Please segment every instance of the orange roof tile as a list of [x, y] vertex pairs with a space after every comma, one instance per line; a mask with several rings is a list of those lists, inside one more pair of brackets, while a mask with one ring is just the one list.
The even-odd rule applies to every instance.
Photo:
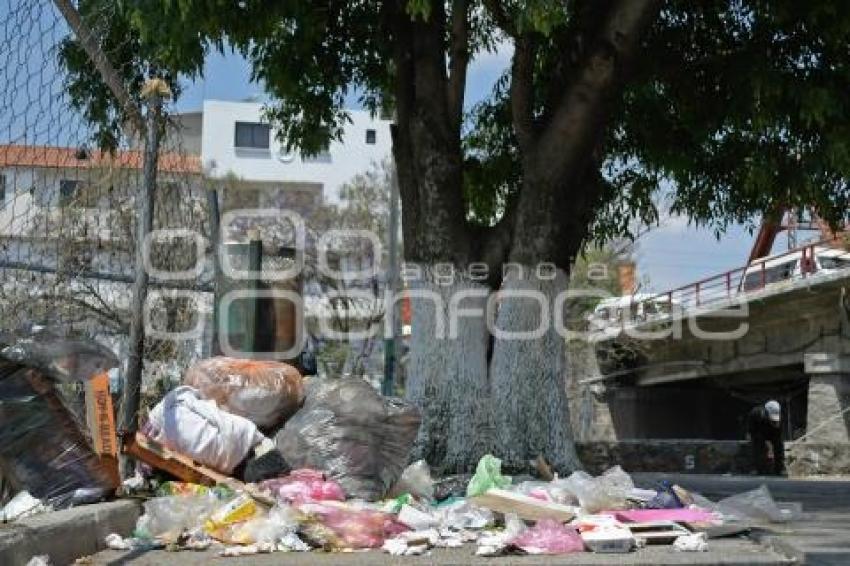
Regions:
[[[78, 149], [69, 147], [13, 145], [0, 145], [0, 166], [55, 168], [72, 168], [115, 167], [135, 169], [141, 169], [143, 161], [142, 151], [137, 150], [120, 150], [112, 154], [96, 150], [90, 151], [87, 159], [77, 159]], [[201, 174], [201, 164], [198, 156], [166, 152], [159, 155], [158, 167], [161, 172]]]

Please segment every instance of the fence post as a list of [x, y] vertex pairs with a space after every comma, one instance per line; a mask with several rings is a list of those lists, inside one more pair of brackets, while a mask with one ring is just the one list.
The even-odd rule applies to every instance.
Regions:
[[[398, 288], [398, 280], [397, 276], [398, 266], [398, 227], [399, 205], [399, 191], [397, 175], [393, 168], [391, 180], [389, 206], [388, 239], [389, 246], [388, 255], [388, 267], [386, 279], [386, 292], [391, 300], [386, 301], [387, 309], [384, 315], [390, 321], [391, 335], [385, 338], [384, 347], [385, 366], [382, 384], [382, 394], [388, 396], [394, 395], [396, 377], [395, 372], [397, 355], [396, 351], [397, 341], [397, 318], [395, 304], [395, 294]], [[378, 263], [382, 259], [378, 257], [373, 259]]]
[[[154, 205], [160, 136], [160, 128], [163, 98], [170, 94], [164, 82], [153, 79], [146, 84], [144, 90], [147, 100], [146, 133], [143, 160], [143, 184], [136, 201], [137, 223], [135, 254], [135, 279], [133, 285], [127, 366], [122, 393], [120, 432], [123, 436], [133, 435], [137, 429], [141, 383], [144, 355], [145, 334], [143, 313], [147, 295], [149, 276], [145, 266], [145, 242], [153, 227]], [[125, 465], [124, 474], [128, 472]]]
[[[246, 331], [247, 331], [245, 350], [248, 352], [256, 353], [258, 348], [260, 337], [263, 314], [261, 310], [262, 304], [261, 299], [255, 295], [251, 298], [251, 302], [247, 309]], [[263, 244], [258, 233], [251, 235], [248, 247], [248, 269], [252, 272], [257, 274], [255, 278], [251, 281], [252, 291], [258, 292], [263, 288], [261, 275], [263, 260]]]
[[228, 252], [222, 241], [220, 226], [220, 214], [218, 192], [217, 188], [207, 188], [207, 195], [208, 210], [210, 227], [209, 231], [212, 248], [213, 281], [212, 322], [211, 342], [209, 351], [211, 356], [222, 355], [219, 331], [221, 313], [219, 307], [219, 302], [224, 291], [224, 284], [220, 254]]

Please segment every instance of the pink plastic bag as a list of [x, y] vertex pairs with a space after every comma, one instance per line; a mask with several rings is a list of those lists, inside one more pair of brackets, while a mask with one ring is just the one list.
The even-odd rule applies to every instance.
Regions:
[[322, 472], [310, 469], [301, 469], [293, 471], [286, 477], [264, 481], [259, 485], [262, 489], [270, 491], [278, 500], [293, 503], [300, 503], [331, 500], [336, 501], [345, 501], [345, 493], [339, 484], [332, 480], [326, 480]]
[[542, 519], [532, 527], [524, 531], [509, 542], [530, 554], [562, 554], [576, 552], [583, 552], [584, 544], [580, 536], [575, 528], [566, 526], [552, 519]]
[[302, 524], [302, 529], [311, 539], [318, 540], [324, 545], [334, 549], [357, 549], [378, 548], [382, 546], [385, 540], [410, 529], [397, 521], [392, 515], [372, 510], [358, 510], [336, 504], [306, 503], [297, 507], [298, 510], [307, 515], [308, 519]]

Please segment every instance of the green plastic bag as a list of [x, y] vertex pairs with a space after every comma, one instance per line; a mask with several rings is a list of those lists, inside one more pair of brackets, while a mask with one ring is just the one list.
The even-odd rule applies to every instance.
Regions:
[[501, 475], [501, 460], [488, 453], [480, 459], [477, 465], [476, 471], [469, 483], [467, 489], [467, 497], [471, 497], [480, 495], [492, 488], [505, 488], [511, 485], [511, 477]]

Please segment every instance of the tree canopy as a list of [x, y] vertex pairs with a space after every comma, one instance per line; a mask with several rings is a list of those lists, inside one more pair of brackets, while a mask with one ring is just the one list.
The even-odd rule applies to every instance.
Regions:
[[[823, 216], [836, 223], [848, 208], [847, 180], [850, 173], [850, 104], [846, 97], [850, 83], [850, 6], [840, 1], [816, 2], [749, 0], [703, 3], [669, 0], [661, 5], [624, 77], [622, 97], [608, 102], [610, 117], [604, 125], [597, 159], [604, 178], [604, 201], [593, 221], [596, 235], [606, 238], [624, 233], [635, 216], [652, 221], [658, 187], [668, 194], [673, 210], [721, 228], [730, 221], [743, 221], [781, 201], [788, 205], [815, 205]], [[507, 2], [352, 2], [345, 0], [270, 2], [256, 1], [144, 0], [115, 3], [104, 0], [81, 0], [80, 11], [91, 19], [110, 13], [108, 32], [100, 39], [135, 94], [144, 74], [163, 74], [177, 89], [180, 77], [200, 77], [207, 52], [234, 49], [250, 61], [254, 76], [274, 99], [267, 110], [286, 143], [314, 153], [340, 135], [346, 123], [345, 99], [354, 91], [369, 109], [394, 108], [399, 70], [393, 54], [403, 40], [393, 18], [439, 22], [444, 32], [439, 55], [451, 73], [448, 96], [456, 121], [463, 121], [464, 199], [473, 222], [494, 223], [521, 183], [517, 130], [511, 114], [511, 97], [529, 106], [528, 130], [543, 130], [550, 121], [601, 16], [614, 2], [522, 0]], [[101, 142], [111, 142], [120, 119], [106, 89], [99, 85], [93, 68], [70, 38], [61, 52], [75, 100], [101, 128]], [[514, 63], [487, 99], [462, 116], [465, 73], [459, 69], [480, 53], [510, 44], [515, 45]]]

